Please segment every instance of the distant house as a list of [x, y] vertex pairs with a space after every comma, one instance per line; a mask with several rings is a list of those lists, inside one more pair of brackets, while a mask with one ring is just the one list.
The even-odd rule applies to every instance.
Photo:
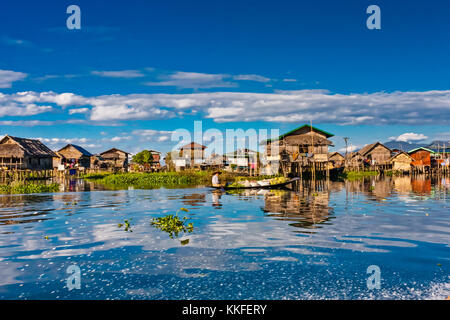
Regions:
[[40, 141], [35, 139], [30, 139], [14, 137], [7, 135], [0, 140], [0, 167], [10, 169], [31, 169], [36, 170], [53, 169], [53, 158], [58, 156]]
[[207, 158], [205, 162], [206, 165], [210, 167], [215, 167], [213, 168], [219, 169], [223, 167], [226, 163], [226, 161], [225, 156], [214, 153], [207, 157]]
[[91, 159], [93, 156], [92, 154], [83, 148], [77, 145], [69, 144], [57, 151], [57, 153], [60, 157], [60, 164], [67, 166], [75, 166], [87, 168], [90, 168], [91, 164]]
[[357, 152], [371, 165], [374, 166], [386, 165], [388, 164], [391, 157], [392, 152], [390, 149], [379, 142], [374, 143], [365, 146]]
[[343, 166], [345, 161], [345, 158], [338, 152], [333, 152], [328, 155], [328, 159], [331, 163], [334, 168], [339, 168]]
[[200, 165], [204, 163], [205, 159], [204, 151], [207, 147], [199, 144], [195, 142], [191, 142], [191, 143], [185, 145], [179, 148], [179, 155], [180, 159], [179, 160], [178, 158], [176, 163], [180, 164], [184, 164], [184, 166], [189, 166], [193, 167], [195, 165]]
[[256, 170], [258, 162], [258, 152], [245, 148], [239, 149], [233, 152], [225, 154], [225, 158], [226, 164], [230, 167], [232, 166], [239, 170]]
[[126, 152], [116, 148], [112, 148], [99, 154], [102, 160], [101, 159], [101, 164], [100, 166], [111, 168], [124, 168], [124, 169], [128, 168], [128, 154], [130, 154]]
[[412, 165], [415, 167], [420, 170], [429, 170], [431, 166], [431, 155], [435, 152], [430, 149], [424, 147], [420, 147], [409, 151], [408, 154], [413, 158]]
[[364, 167], [364, 158], [362, 155], [357, 152], [349, 152], [345, 157], [345, 164], [344, 164], [346, 169], [351, 169], [349, 170], [358, 169], [363, 169]]
[[161, 158], [161, 152], [154, 150], [149, 150], [152, 154], [152, 161], [150, 165], [152, 169], [160, 169], [161, 167], [161, 162], [160, 164]]
[[403, 152], [399, 152], [393, 156], [391, 158], [389, 161], [392, 165], [392, 170], [395, 171], [405, 172], [408, 171], [408, 173], [411, 169], [411, 164], [413, 160], [413, 158], [405, 152], [401, 151]]

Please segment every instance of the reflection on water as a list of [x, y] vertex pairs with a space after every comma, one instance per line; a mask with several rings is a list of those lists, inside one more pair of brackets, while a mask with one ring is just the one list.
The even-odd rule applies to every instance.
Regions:
[[[358, 181], [301, 181], [291, 190], [246, 190], [227, 192], [205, 188], [180, 189], [96, 191], [99, 187], [81, 180], [68, 181], [64, 186], [64, 193], [0, 196], [0, 299], [26, 298], [31, 299], [85, 298], [90, 299], [308, 299], [331, 298], [335, 299], [398, 298], [410, 299], [441, 298], [450, 295], [449, 263], [450, 224], [449, 209], [450, 179], [444, 178], [431, 180], [424, 177], [373, 177]], [[163, 232], [150, 226], [151, 219], [176, 212], [181, 206], [190, 209], [186, 214], [194, 225], [194, 232], [172, 240]], [[83, 289], [68, 291], [65, 286], [66, 268], [75, 263], [82, 269]], [[371, 291], [366, 288], [366, 268], [374, 264], [381, 267], [383, 281], [381, 290]], [[126, 219], [132, 219], [132, 234], [117, 226]]]

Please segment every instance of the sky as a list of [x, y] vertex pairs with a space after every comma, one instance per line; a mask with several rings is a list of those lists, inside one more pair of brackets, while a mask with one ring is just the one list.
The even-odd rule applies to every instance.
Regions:
[[[115, 147], [133, 153], [146, 149], [168, 152], [179, 142], [172, 139], [172, 133], [178, 129], [194, 130], [194, 121], [202, 121], [202, 130], [253, 129], [276, 129], [283, 133], [311, 121], [314, 126], [334, 134], [332, 151], [343, 150], [345, 136], [355, 149], [376, 141], [430, 142], [434, 140], [450, 140], [450, 18], [450, 2], [431, 0], [366, 1], [362, 0], [333, 1], [197, 0], [59, 1], [17, 1], [0, 2], [0, 134], [39, 139], [56, 151], [68, 143], [79, 144], [94, 154]], [[381, 11], [381, 29], [369, 30], [366, 25], [368, 5], [378, 5]], [[67, 29], [67, 6], [74, 4], [81, 8], [81, 29]]]

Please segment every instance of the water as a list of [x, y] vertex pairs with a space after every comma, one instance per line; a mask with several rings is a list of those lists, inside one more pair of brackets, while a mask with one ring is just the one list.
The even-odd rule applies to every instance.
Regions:
[[[450, 295], [449, 257], [450, 227], [450, 179], [428, 180], [412, 180], [408, 177], [389, 178], [350, 182], [320, 182], [315, 185], [305, 184], [294, 191], [250, 191], [232, 194], [219, 192], [206, 188], [70, 192], [47, 194], [0, 196], [0, 299], [443, 299]], [[174, 213], [182, 206], [190, 211], [181, 214], [189, 216], [194, 225], [194, 231], [174, 239], [150, 225], [151, 218]], [[81, 289], [68, 290], [66, 269], [75, 264], [81, 269]], [[377, 265], [381, 271], [380, 289], [367, 289], [367, 267]], [[117, 226], [126, 219], [131, 219], [131, 233]], [[86, 190], [79, 181], [70, 190]]]

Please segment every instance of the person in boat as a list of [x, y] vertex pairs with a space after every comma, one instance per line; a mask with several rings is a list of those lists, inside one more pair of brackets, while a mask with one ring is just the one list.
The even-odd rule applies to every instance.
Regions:
[[222, 185], [221, 186], [219, 179], [219, 175], [222, 173], [219, 171], [217, 171], [213, 173], [212, 180], [212, 186], [217, 187], [221, 187]]

